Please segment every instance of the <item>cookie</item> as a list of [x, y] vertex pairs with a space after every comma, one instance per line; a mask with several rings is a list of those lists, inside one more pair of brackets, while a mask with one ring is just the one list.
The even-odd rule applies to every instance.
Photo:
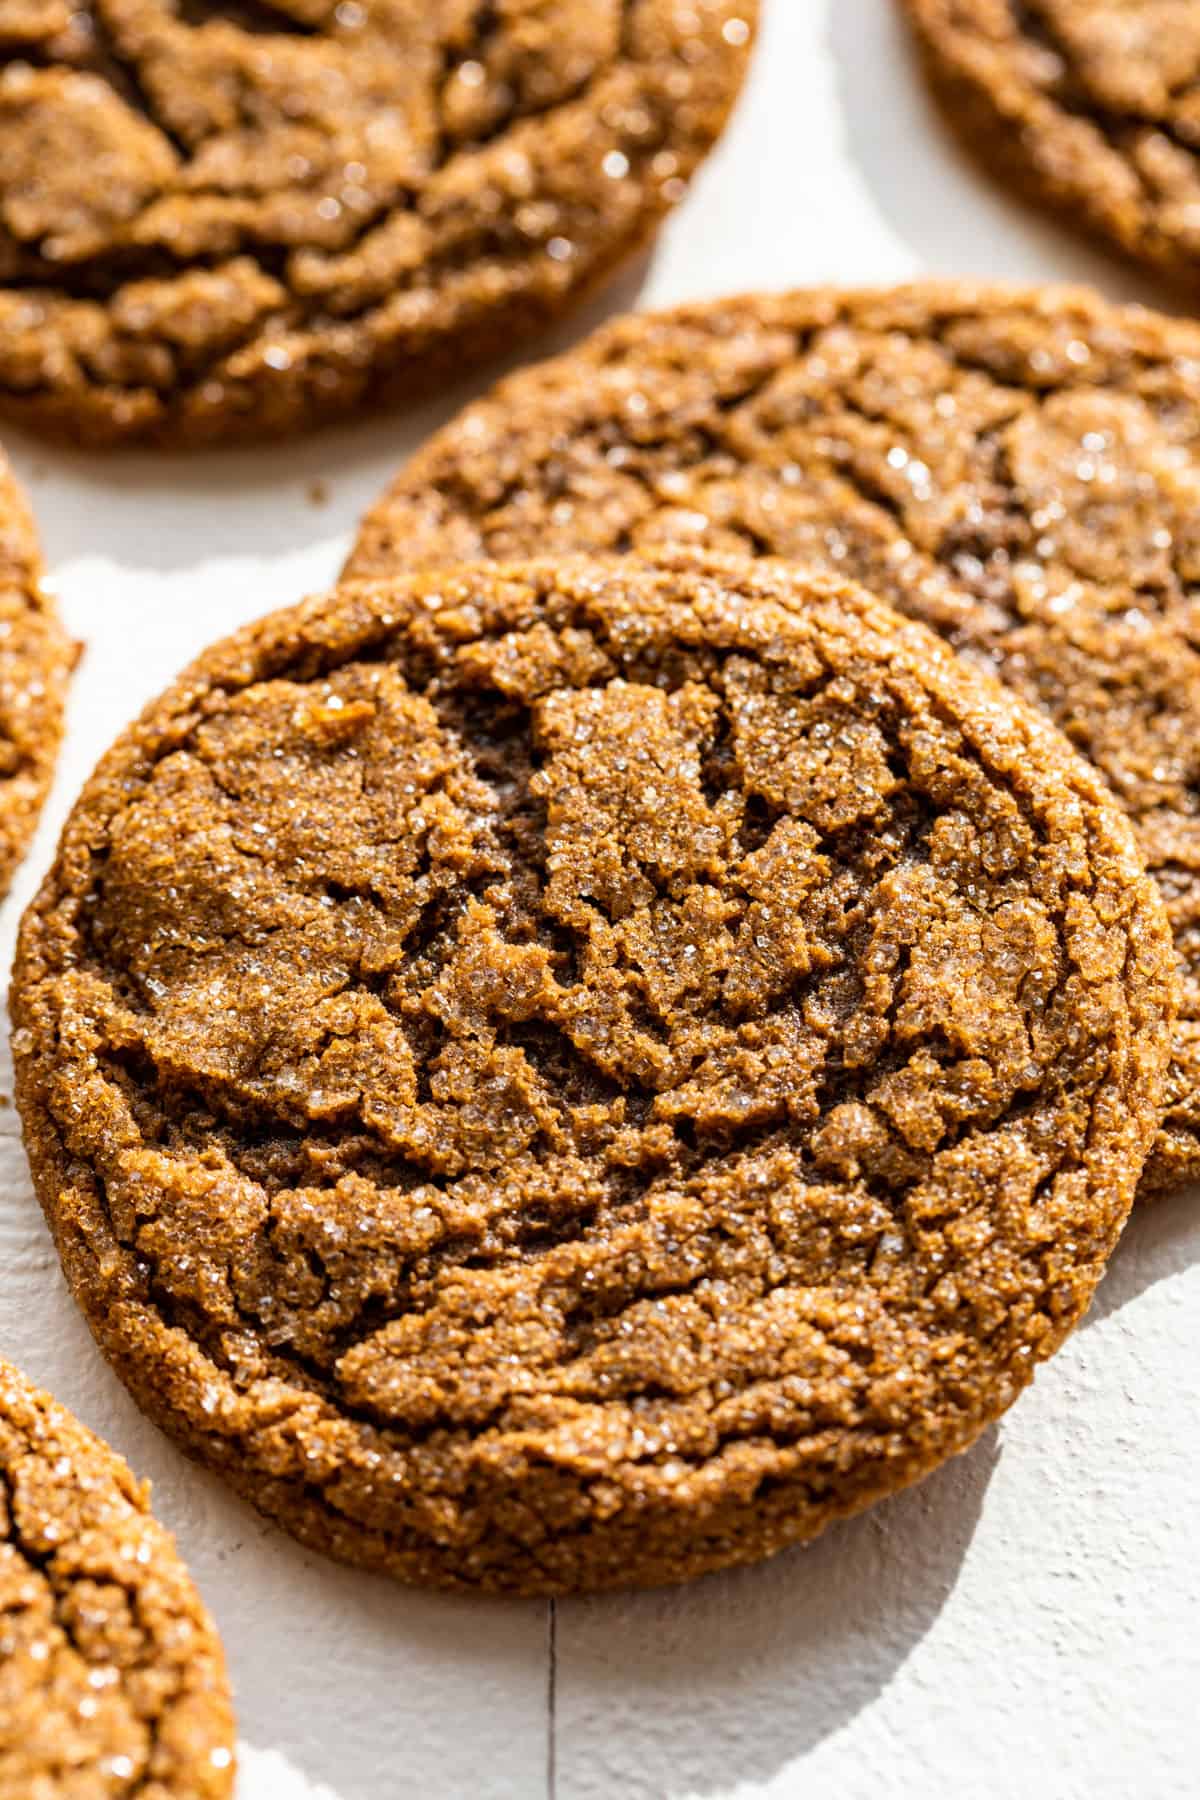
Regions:
[[119, 1800], [136, 1795], [149, 1800], [226, 1800], [233, 1793], [233, 1717], [221, 1646], [171, 1538], [149, 1512], [148, 1487], [135, 1481], [123, 1460], [8, 1363], [0, 1358], [0, 1800]]
[[1176, 980], [1169, 927], [1126, 820], [1092, 770], [1033, 709], [863, 592], [768, 561], [493, 564], [345, 590], [257, 624], [205, 656], [119, 740], [85, 788], [20, 940], [13, 998], [18, 1095], [35, 1181], [73, 1290], [105, 1352], [148, 1414], [306, 1544], [416, 1582], [547, 1593], [674, 1580], [767, 1555], [919, 1477], [1002, 1413], [1082, 1314], [1123, 1222], [1157, 1124]]
[[1180, 949], [1184, 990], [1165, 1125], [1147, 1171], [1147, 1192], [1200, 1176], [1200, 688], [1196, 588], [1200, 572], [1200, 329], [1141, 310], [1113, 308], [1086, 292], [929, 283], [881, 293], [810, 292], [745, 298], [615, 322], [574, 353], [517, 376], [432, 439], [365, 521], [350, 569], [368, 575], [445, 561], [653, 547], [670, 540], [784, 556], [858, 581], [996, 672], [1049, 715], [1099, 767], [1133, 820], [1147, 863], [1162, 885]]
[[26, 423], [98, 444], [124, 440], [196, 443], [295, 432], [314, 421], [421, 392], [553, 320], [647, 239], [721, 131], [745, 71], [758, 0], [314, 0], [252, 0], [219, 9], [164, 0], [35, 0], [0, 25], [0, 408]]
[[1200, 274], [1200, 6], [1195, 0], [904, 0], [936, 92], [961, 135], [1005, 180], [1127, 254], [1195, 290]]
[[0, 450], [0, 897], [7, 892], [16, 868], [29, 844], [49, 787], [62, 734], [67, 685], [77, 651], [61, 627], [54, 604], [40, 584], [41, 560], [33, 520], [7, 461]]

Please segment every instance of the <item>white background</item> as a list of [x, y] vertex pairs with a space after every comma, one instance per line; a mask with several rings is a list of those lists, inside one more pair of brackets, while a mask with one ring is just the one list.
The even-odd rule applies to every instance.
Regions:
[[[174, 1528], [228, 1645], [244, 1743], [240, 1800], [389, 1800], [393, 1797], [805, 1796], [805, 1800], [999, 1800], [1035, 1792], [1052, 1800], [1167, 1800], [1200, 1792], [1200, 1555], [1199, 1384], [1200, 1204], [1180, 1193], [1134, 1219], [1087, 1323], [1000, 1427], [919, 1489], [771, 1565], [673, 1593], [557, 1604], [450, 1601], [340, 1570], [300, 1551], [149, 1428], [99, 1359], [65, 1291], [28, 1184], [12, 1109], [0, 1112], [0, 1345], [154, 1479], [157, 1511]], [[1150, 286], [994, 192], [947, 140], [930, 111], [888, 0], [764, 0], [766, 22], [753, 77], [732, 130], [654, 252], [590, 310], [588, 324], [609, 311], [758, 286], [882, 282], [924, 272], [1093, 280], [1114, 296], [1162, 300]], [[7, 438], [36, 503], [50, 567], [70, 626], [89, 646], [72, 693], [68, 742], [42, 832], [0, 920], [5, 967], [19, 910], [43, 870], [70, 799], [115, 731], [206, 641], [332, 580], [359, 514], [422, 436], [464, 399], [466, 390], [418, 416], [365, 423], [286, 448], [182, 459], [159, 456], [86, 458]]]

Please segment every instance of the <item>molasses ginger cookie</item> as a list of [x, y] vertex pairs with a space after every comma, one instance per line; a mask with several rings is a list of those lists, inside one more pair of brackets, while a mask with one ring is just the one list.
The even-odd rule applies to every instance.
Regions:
[[585, 550], [654, 549], [669, 540], [779, 556], [858, 581], [1036, 702], [1099, 768], [1132, 820], [1148, 865], [1163, 889], [1179, 949], [1184, 992], [1164, 1125], [1148, 1167], [1145, 1192], [1200, 1176], [1200, 578], [1200, 328], [1077, 292], [926, 283], [884, 293], [821, 291], [744, 298], [614, 322], [573, 353], [516, 376], [432, 439], [366, 519], [350, 568], [362, 576], [484, 556], [507, 558]]
[[61, 738], [67, 685], [77, 652], [61, 627], [53, 601], [41, 584], [41, 558], [32, 517], [5, 457], [0, 450], [0, 898], [7, 892], [16, 868], [31, 839], [51, 779]]
[[0, 408], [27, 423], [98, 443], [126, 440], [196, 443], [291, 432], [364, 403], [401, 399], [511, 344], [558, 316], [649, 237], [721, 131], [745, 71], [758, 0], [309, 0], [247, 0], [220, 7], [180, 0], [34, 0], [0, 19]]
[[1144, 264], [1185, 283], [1194, 293], [1200, 280], [1200, 0], [904, 0], [935, 90], [965, 141], [1011, 184]]
[[306, 1544], [416, 1582], [549, 1593], [674, 1580], [763, 1556], [911, 1482], [960, 1449], [1007, 1407], [1083, 1313], [1126, 1215], [1157, 1123], [1176, 981], [1170, 931], [1126, 820], [1092, 770], [1035, 710], [860, 590], [767, 561], [678, 557], [483, 566], [346, 589], [263, 621], [206, 654], [118, 741], [87, 785], [21, 936], [13, 996], [18, 1094], [35, 1180], [73, 1290], [105, 1352], [148, 1414]]
[[123, 1460], [8, 1363], [0, 1359], [0, 1800], [227, 1800], [233, 1791], [233, 1720], [223, 1651], [169, 1535], [149, 1513], [148, 1490], [134, 1480]]

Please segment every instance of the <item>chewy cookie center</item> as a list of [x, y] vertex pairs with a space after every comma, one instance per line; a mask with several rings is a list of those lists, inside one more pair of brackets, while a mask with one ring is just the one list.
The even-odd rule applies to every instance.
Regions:
[[[951, 1261], [977, 1253], [1008, 1271], [1038, 1248], [1021, 1240], [1056, 1171], [1086, 1148], [1091, 1093], [1108, 1057], [1105, 970], [1081, 971], [1080, 866], [1059, 830], [975, 752], [956, 721], [820, 594], [807, 621], [759, 598], [606, 586], [588, 575], [538, 589], [500, 582], [496, 602], [415, 601], [388, 643], [303, 678], [291, 671], [210, 696], [186, 731], [173, 732], [110, 823], [109, 841], [79, 912], [82, 954], [70, 1001], [107, 1084], [101, 1142], [110, 1214], [151, 1295], [221, 1362], [288, 1363], [389, 1422], [479, 1421], [549, 1368], [576, 1397], [654, 1385], [650, 1338], [617, 1376], [595, 1374], [590, 1315], [601, 1304], [604, 1342], [683, 1332], [719, 1291], [739, 1306], [796, 1306], [816, 1324], [833, 1294], [878, 1314], [899, 1278], [919, 1310]], [[470, 1379], [429, 1371], [462, 1332], [471, 1337]], [[1014, 1182], [1014, 1240], [998, 1227], [990, 1183]], [[1085, 991], [1098, 1032], [1072, 1025]], [[993, 1298], [979, 1303], [989, 1332], [1003, 1320]], [[670, 1318], [637, 1321], [670, 1293]]]

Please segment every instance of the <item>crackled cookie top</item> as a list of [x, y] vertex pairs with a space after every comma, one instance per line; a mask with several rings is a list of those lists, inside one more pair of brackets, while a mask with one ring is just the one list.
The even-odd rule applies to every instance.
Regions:
[[218, 6], [190, 0], [0, 0], [0, 407], [25, 420], [98, 440], [141, 437], [191, 441], [294, 429], [320, 416], [403, 393], [500, 348], [557, 312], [647, 236], [720, 131], [744, 71], [758, 0], [256, 0]]
[[8, 1363], [0, 1359], [0, 1800], [226, 1800], [233, 1792], [233, 1722], [222, 1651], [170, 1536], [148, 1511], [148, 1493], [118, 1456]]
[[575, 352], [515, 377], [433, 439], [366, 519], [350, 568], [361, 575], [487, 555], [501, 558], [576, 550], [651, 549], [669, 540], [786, 557], [857, 581], [934, 629], [1040, 706], [1100, 769], [1129, 815], [1172, 916], [1185, 984], [1165, 1124], [1146, 1174], [1150, 1188], [1200, 1176], [1200, 662], [1195, 591], [1200, 574], [1200, 329], [1065, 289], [1022, 292], [965, 284], [921, 284], [887, 293], [817, 291], [755, 297], [616, 322]]
[[616, 559], [463, 571], [355, 588], [264, 621], [207, 655], [119, 741], [86, 787], [22, 936], [14, 994], [19, 1095], [35, 1177], [75, 1291], [106, 1351], [152, 1414], [308, 1542], [413, 1579], [550, 1590], [672, 1578], [763, 1554], [904, 1483], [973, 1439], [1080, 1317], [1124, 1218], [1156, 1123], [1174, 988], [1171, 937], [1125, 820], [1091, 770], [1035, 712], [859, 590], [742, 559], [652, 566]]
[[1200, 264], [1200, 0], [905, 0], [936, 87], [964, 136], [1008, 179], [1141, 260], [1194, 285]]
[[41, 560], [33, 520], [4, 455], [0, 450], [0, 897], [6, 892], [35, 827], [48, 788], [61, 738], [66, 687], [76, 651], [60, 626], [55, 605], [40, 584]]

